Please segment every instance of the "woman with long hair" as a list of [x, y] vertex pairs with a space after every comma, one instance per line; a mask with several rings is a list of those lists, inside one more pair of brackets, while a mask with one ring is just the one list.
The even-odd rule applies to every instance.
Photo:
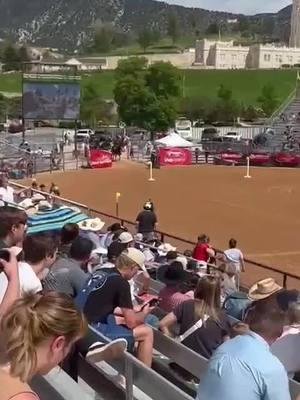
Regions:
[[38, 400], [38, 396], [32, 391], [27, 382], [36, 374], [46, 374], [61, 362], [69, 353], [74, 343], [86, 333], [86, 323], [84, 317], [75, 307], [72, 299], [65, 294], [54, 292], [48, 292], [43, 295], [30, 293], [16, 301], [2, 318], [0, 328], [0, 334], [1, 340], [0, 349], [0, 400]]
[[176, 323], [180, 324], [179, 341], [196, 352], [207, 358], [210, 358], [214, 350], [220, 345], [229, 337], [230, 327], [230, 323], [228, 318], [221, 308], [221, 290], [220, 279], [215, 276], [206, 276], [199, 280], [194, 295], [194, 299], [186, 301], [178, 305], [173, 312], [169, 313], [160, 323], [160, 328], [165, 334], [170, 335], [170, 327]]

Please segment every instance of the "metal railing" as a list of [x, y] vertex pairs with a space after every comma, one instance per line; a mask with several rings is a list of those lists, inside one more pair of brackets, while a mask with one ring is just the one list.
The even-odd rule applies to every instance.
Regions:
[[297, 91], [296, 88], [289, 94], [289, 95], [286, 99], [274, 112], [268, 120], [267, 120], [265, 125], [268, 126], [272, 126], [278, 116], [288, 107], [291, 102], [295, 99]]

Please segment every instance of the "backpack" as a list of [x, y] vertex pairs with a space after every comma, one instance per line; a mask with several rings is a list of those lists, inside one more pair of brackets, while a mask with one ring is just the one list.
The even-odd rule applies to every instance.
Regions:
[[91, 276], [86, 282], [81, 290], [75, 298], [74, 300], [75, 304], [80, 311], [84, 311], [85, 306], [87, 301], [90, 294], [94, 291], [100, 290], [106, 283], [108, 278], [114, 276], [118, 276], [118, 274], [116, 273], [108, 273], [100, 269], [96, 271], [91, 275]]
[[223, 308], [228, 315], [235, 318], [239, 320], [243, 320], [244, 318], [245, 312], [248, 306], [251, 302], [248, 297], [246, 293], [242, 292], [234, 292], [226, 298], [223, 304]]

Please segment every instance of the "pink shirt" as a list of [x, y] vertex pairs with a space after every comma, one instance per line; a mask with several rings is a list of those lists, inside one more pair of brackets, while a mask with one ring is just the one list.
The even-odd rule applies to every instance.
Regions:
[[193, 292], [188, 293], [190, 294], [185, 294], [178, 292], [178, 288], [176, 287], [165, 287], [160, 291], [159, 296], [160, 302], [159, 307], [163, 310], [167, 312], [172, 312], [177, 306], [185, 301], [189, 300], [194, 297], [193, 296]]

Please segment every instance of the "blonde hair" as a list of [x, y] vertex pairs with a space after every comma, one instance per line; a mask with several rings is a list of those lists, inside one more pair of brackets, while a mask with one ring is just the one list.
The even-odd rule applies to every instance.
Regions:
[[120, 256], [118, 256], [115, 262], [115, 265], [118, 270], [130, 269], [135, 267], [139, 267], [137, 263], [135, 262], [130, 258], [126, 255], [126, 252], [122, 252]]
[[199, 320], [200, 319], [204, 320], [204, 316], [209, 316], [212, 320], [217, 321], [219, 320], [219, 314], [221, 307], [221, 288], [220, 281], [219, 277], [215, 276], [205, 276], [198, 281], [197, 287], [194, 294], [195, 301], [194, 306], [194, 313], [195, 319]]
[[1, 354], [0, 364], [4, 365], [8, 363], [10, 366], [10, 374], [14, 377], [18, 377], [25, 383], [34, 374], [37, 363], [37, 348], [48, 339], [53, 337], [64, 336], [68, 344], [80, 337], [84, 335], [87, 327], [86, 322], [81, 312], [77, 310], [71, 297], [62, 293], [52, 292], [48, 292], [43, 295], [39, 294], [28, 293], [14, 303], [3, 318], [1, 322], [0, 335], [3, 348], [3, 355]]

